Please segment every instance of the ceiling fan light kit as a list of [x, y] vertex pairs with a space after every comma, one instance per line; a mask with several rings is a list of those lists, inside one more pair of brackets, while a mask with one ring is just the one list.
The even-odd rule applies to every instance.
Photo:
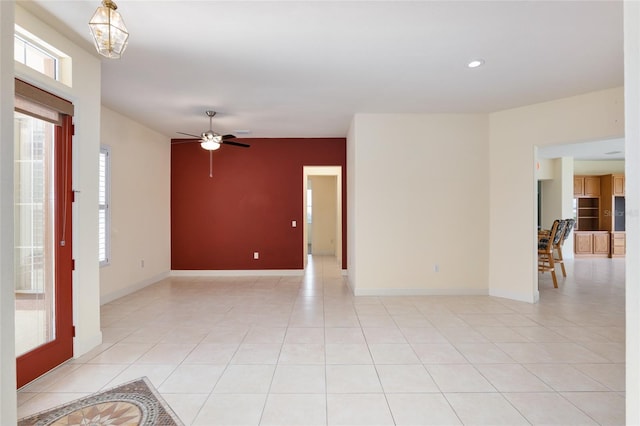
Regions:
[[207, 110], [206, 113], [210, 120], [209, 130], [201, 133], [201, 140], [202, 138], [201, 146], [203, 149], [211, 151], [219, 149], [221, 145], [222, 139], [222, 135], [217, 133], [212, 130], [212, 120], [216, 113], [215, 111]]
[[202, 148], [206, 150], [213, 151], [219, 149], [221, 145], [218, 141], [210, 140], [203, 140], [200, 144]]
[[94, 40], [95, 46], [99, 54], [110, 59], [119, 59], [125, 51], [128, 42], [129, 34], [120, 13], [116, 11], [117, 5], [111, 0], [103, 0], [102, 6], [98, 7], [89, 22], [89, 26]]

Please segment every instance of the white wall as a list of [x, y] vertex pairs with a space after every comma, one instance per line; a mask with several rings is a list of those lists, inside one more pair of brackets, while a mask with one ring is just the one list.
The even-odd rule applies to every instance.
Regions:
[[72, 102], [75, 107], [73, 149], [73, 165], [72, 169], [73, 189], [77, 191], [72, 211], [73, 219], [73, 256], [76, 262], [76, 268], [73, 274], [73, 306], [76, 335], [74, 342], [74, 356], [80, 356], [102, 342], [100, 327], [99, 295], [98, 238], [98, 173], [100, 114], [100, 59], [75, 44], [17, 5], [15, 19], [17, 24], [31, 33], [71, 56], [73, 63], [73, 88], [54, 81], [43, 75], [25, 67], [16, 67], [16, 76]]
[[[13, 202], [13, 152], [11, 147], [13, 139], [13, 79], [14, 75], [73, 102], [76, 108], [73, 156], [73, 189], [79, 191], [73, 209], [73, 249], [76, 266], [73, 276], [74, 323], [76, 327], [76, 337], [74, 341], [74, 354], [78, 357], [101, 342], [99, 310], [99, 295], [97, 231], [98, 222], [97, 213], [98, 165], [100, 114], [100, 62], [97, 58], [75, 45], [11, 1], [0, 1], [0, 33], [2, 41], [0, 52], [0, 85], [2, 96], [0, 107], [0, 134], [2, 143], [0, 151], [0, 164], [2, 172], [0, 222], [2, 237], [0, 247], [0, 277], [2, 281], [0, 288], [0, 350], [2, 358], [0, 365], [0, 424], [16, 424], [15, 363], [14, 339], [13, 272], [12, 266], [13, 252], [12, 238], [4, 237], [13, 234], [13, 215], [9, 213]], [[6, 46], [13, 41], [14, 21], [38, 37], [47, 41], [73, 57], [74, 79], [72, 87], [62, 85], [21, 67], [15, 70], [11, 47]]]
[[17, 425], [17, 416], [15, 342], [15, 315], [13, 258], [14, 254], [13, 183], [13, 136], [14, 78], [13, 40], [14, 28], [14, 1], [0, 1], [0, 425]]
[[554, 178], [542, 181], [542, 227], [545, 229], [550, 229], [555, 219], [564, 219], [573, 217], [572, 201], [573, 197], [573, 159], [569, 157], [564, 157], [551, 160]]
[[579, 175], [600, 175], [618, 173], [625, 173], [625, 160], [609, 161], [594, 161], [574, 160], [574, 174]]
[[313, 220], [311, 228], [313, 237], [312, 244], [312, 254], [336, 256], [336, 221], [337, 201], [336, 197], [337, 193], [337, 180], [335, 176], [311, 176], [313, 196]]
[[100, 268], [100, 289], [101, 303], [105, 303], [132, 292], [168, 276], [170, 271], [170, 169], [170, 139], [141, 125], [114, 111], [103, 107], [101, 117], [101, 143], [111, 147], [111, 245], [110, 264]]
[[[349, 281], [357, 295], [380, 294], [486, 294], [488, 290], [488, 221], [489, 199], [488, 176], [488, 117], [484, 115], [416, 114], [356, 114], [347, 141], [349, 220]], [[434, 271], [437, 264], [440, 272]]]
[[[313, 226], [305, 226], [304, 228], [306, 232], [306, 237], [305, 239], [307, 243], [307, 247], [313, 244]], [[304, 194], [306, 197], [308, 189], [309, 190], [313, 191], [313, 176], [309, 176], [305, 181], [307, 183], [307, 187], [305, 189]], [[304, 204], [305, 214], [304, 223], [307, 224], [307, 216], [308, 212], [307, 210], [308, 202], [305, 198]], [[313, 193], [312, 196], [313, 198]], [[312, 208], [313, 210], [313, 205]], [[307, 254], [309, 253], [304, 253]], [[306, 267], [306, 262], [305, 265]]]
[[626, 425], [640, 425], [640, 123], [638, 117], [640, 117], [640, 3], [627, 0], [624, 4], [625, 58], [625, 115], [626, 119], [625, 132], [625, 148], [626, 168], [625, 173], [626, 225], [627, 244], [626, 249], [626, 402]]
[[536, 176], [538, 180], [543, 180], [554, 179], [555, 177], [554, 163], [554, 159], [548, 159], [538, 159], [536, 163]]
[[356, 128], [357, 130], [356, 116], [351, 121], [346, 140], [347, 188], [346, 192], [347, 210], [347, 265], [342, 265], [343, 269], [346, 267], [348, 276], [348, 280], [351, 290], [355, 292], [353, 286], [359, 279], [356, 262], [354, 260], [359, 247], [358, 243], [355, 237], [358, 230], [358, 224], [357, 219], [360, 214], [360, 210], [359, 206], [356, 202], [356, 196], [358, 192], [357, 182], [355, 176], [359, 172], [357, 156], [362, 148], [360, 146], [356, 147]]
[[[622, 88], [616, 88], [490, 114], [490, 225], [491, 229], [489, 279], [491, 295], [531, 302], [538, 300], [536, 257], [536, 211], [535, 146], [622, 137], [624, 133], [624, 97]], [[506, 228], [510, 232], [499, 232]]]
[[[555, 219], [563, 218], [562, 215], [562, 180], [559, 178], [555, 179], [543, 180], [541, 184], [542, 200], [541, 213], [542, 216], [541, 225], [543, 229], [550, 229]], [[554, 176], [558, 172], [560, 159], [552, 160], [554, 172]]]

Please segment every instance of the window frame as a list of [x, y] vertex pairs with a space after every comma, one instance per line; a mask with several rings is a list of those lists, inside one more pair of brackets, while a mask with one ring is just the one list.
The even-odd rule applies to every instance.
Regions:
[[[14, 53], [14, 59], [18, 62], [36, 71], [57, 81], [60, 81], [60, 65], [61, 59], [60, 55], [43, 45], [43, 44], [36, 41], [21, 32], [16, 30], [14, 34], [14, 39], [19, 41], [23, 46], [21, 57], [21, 59], [16, 59]], [[40, 53], [45, 57], [50, 58], [53, 62], [52, 75], [32, 66], [27, 59], [28, 55], [27, 51], [28, 47]]]
[[[99, 244], [98, 257], [100, 267], [106, 266], [110, 264], [111, 243], [111, 210], [110, 206], [111, 196], [111, 147], [107, 145], [101, 144], [99, 156], [99, 190], [98, 211], [99, 215], [98, 244]], [[104, 210], [104, 236], [100, 231], [100, 213]], [[100, 203], [100, 194], [104, 189], [104, 203]], [[103, 179], [102, 164], [103, 158], [105, 163], [104, 168], [104, 182]], [[100, 248], [104, 243], [104, 256], [103, 258]]]

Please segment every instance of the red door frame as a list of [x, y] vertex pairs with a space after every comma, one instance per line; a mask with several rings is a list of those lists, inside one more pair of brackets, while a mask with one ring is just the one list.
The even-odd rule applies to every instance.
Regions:
[[17, 358], [17, 384], [19, 388], [73, 357], [73, 340], [74, 334], [72, 304], [72, 273], [73, 269], [72, 250], [72, 203], [73, 199], [71, 166], [72, 162], [72, 137], [73, 133], [72, 116], [63, 115], [61, 125], [55, 127], [55, 198], [56, 202], [55, 217], [55, 257], [56, 261], [55, 274], [55, 339]]

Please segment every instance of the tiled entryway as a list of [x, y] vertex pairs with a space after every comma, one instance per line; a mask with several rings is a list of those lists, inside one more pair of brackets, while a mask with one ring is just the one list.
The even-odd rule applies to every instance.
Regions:
[[431, 297], [353, 297], [333, 257], [314, 257], [304, 277], [170, 278], [102, 307], [103, 344], [88, 354], [62, 366], [18, 391], [19, 417], [146, 375], [187, 425], [325, 425], [582, 424], [624, 425], [625, 356], [624, 303], [624, 260], [601, 259], [568, 261], [569, 277], [554, 290], [548, 274], [540, 276], [541, 302], [535, 305], [490, 297], [437, 296]]

